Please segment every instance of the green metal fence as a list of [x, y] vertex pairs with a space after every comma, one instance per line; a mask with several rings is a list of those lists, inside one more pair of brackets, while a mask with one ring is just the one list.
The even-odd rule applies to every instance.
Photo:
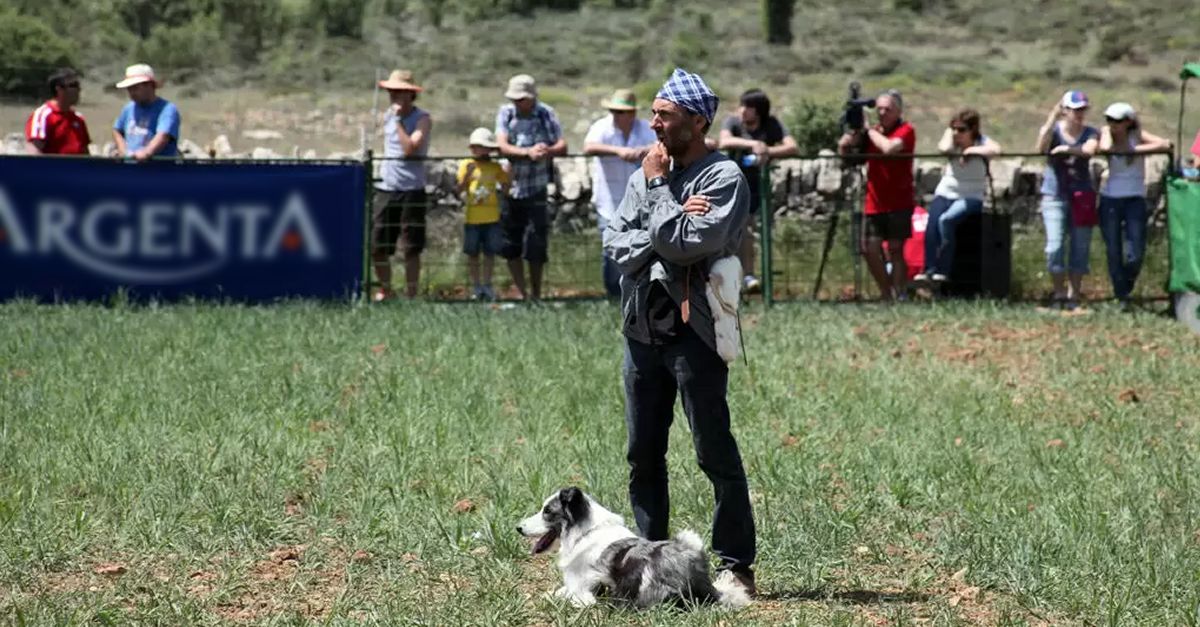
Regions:
[[[761, 202], [756, 213], [760, 245], [761, 299], [767, 306], [782, 301], [808, 300], [829, 301], [861, 301], [879, 297], [873, 281], [866, 277], [860, 251], [862, 209], [866, 178], [858, 166], [843, 169], [841, 190], [828, 199], [829, 210], [812, 217], [798, 217], [799, 213], [785, 211], [793, 196], [785, 190], [783, 203], [775, 202], [771, 174], [782, 162], [824, 159], [947, 159], [939, 154], [846, 156], [812, 155], [776, 159], [763, 171], [759, 181]], [[993, 191], [985, 201], [985, 212], [1005, 216], [1004, 222], [1011, 224], [1011, 277], [1007, 300], [1033, 303], [1047, 297], [1051, 283], [1045, 268], [1045, 230], [1034, 198], [997, 197]], [[1160, 300], [1168, 298], [1165, 285], [1168, 263], [1165, 221], [1165, 195], [1160, 206], [1148, 205], [1149, 221], [1144, 265], [1133, 296], [1141, 300]], [[1112, 295], [1100, 227], [1093, 228], [1090, 250], [1090, 273], [1084, 283], [1084, 297], [1095, 301]], [[997, 158], [1045, 159], [1041, 153], [1009, 153]], [[1165, 173], [1174, 169], [1174, 158], [1167, 152], [1159, 152], [1168, 157]], [[925, 205], [919, 197], [916, 204]]]
[[[784, 161], [843, 159], [946, 159], [940, 154], [908, 155], [810, 155], [777, 159], [761, 170], [759, 202], [754, 215], [760, 250], [756, 269], [762, 283], [761, 298], [765, 305], [794, 300], [861, 301], [878, 297], [872, 281], [867, 278], [859, 250], [861, 212], [865, 179], [861, 166], [842, 167], [839, 191], [826, 197], [826, 210], [810, 217], [784, 211], [792, 196], [785, 192], [782, 202], [777, 202], [772, 187], [772, 173]], [[550, 260], [546, 267], [544, 297], [548, 300], [604, 298], [601, 274], [601, 244], [590, 203], [574, 201], [576, 213], [587, 211], [584, 221], [571, 217], [574, 227], [565, 231], [551, 223]], [[465, 260], [461, 250], [462, 228], [461, 204], [449, 197], [432, 197], [427, 215], [427, 246], [423, 255], [419, 297], [438, 300], [466, 300], [470, 298]], [[1030, 198], [1019, 201], [993, 195], [985, 203], [985, 211], [1011, 218], [1011, 277], [1009, 300], [1036, 301], [1044, 297], [1050, 285], [1044, 262], [1045, 230]], [[1134, 297], [1151, 300], [1165, 298], [1166, 256], [1165, 213], [1151, 206], [1145, 265]], [[1112, 293], [1107, 278], [1104, 244], [1096, 227], [1090, 249], [1091, 273], [1085, 283], [1085, 296], [1096, 300]], [[497, 258], [493, 282], [503, 300], [517, 297], [504, 261]], [[370, 278], [370, 223], [364, 226], [369, 249], [364, 252], [364, 270]], [[552, 214], [564, 201], [556, 193], [548, 197]], [[1045, 158], [1039, 154], [1004, 154], [1000, 158]], [[366, 163], [372, 170], [381, 158], [368, 154]], [[394, 267], [395, 284], [403, 274], [402, 266]], [[465, 157], [426, 157], [447, 162]], [[367, 218], [372, 217], [368, 197]], [[569, 222], [559, 218], [558, 226]]]

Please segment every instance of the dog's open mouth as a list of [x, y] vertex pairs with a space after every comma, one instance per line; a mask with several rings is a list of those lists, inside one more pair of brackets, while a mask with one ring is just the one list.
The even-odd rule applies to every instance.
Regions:
[[544, 552], [549, 549], [558, 538], [559, 536], [559, 531], [557, 527], [554, 527], [549, 530], [543, 535], [537, 539], [532, 548], [532, 554], [536, 555]]

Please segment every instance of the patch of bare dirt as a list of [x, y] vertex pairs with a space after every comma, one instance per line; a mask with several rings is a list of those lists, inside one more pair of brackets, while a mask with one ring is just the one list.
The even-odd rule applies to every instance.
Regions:
[[[206, 606], [220, 619], [238, 622], [263, 620], [279, 616], [299, 616], [311, 620], [324, 620], [346, 589], [348, 567], [368, 567], [375, 558], [368, 551], [341, 546], [334, 538], [324, 537], [313, 545], [302, 544], [279, 546], [249, 561], [236, 554], [217, 554], [201, 564], [184, 564], [176, 554], [148, 556], [119, 555], [41, 575], [25, 591], [17, 592], [18, 596], [49, 597], [113, 592], [119, 584], [126, 591], [116, 603], [132, 612], [146, 600], [142, 598], [151, 586], [167, 586], [177, 589]], [[405, 554], [399, 560], [413, 574], [425, 568], [416, 554]]]
[[[311, 551], [307, 544], [277, 547], [252, 564], [248, 570], [237, 596], [218, 603], [212, 611], [223, 619], [235, 621], [254, 621], [285, 613], [318, 620], [325, 618], [346, 588], [346, 565], [354, 558], [338, 547], [330, 547], [312, 564], [307, 563]], [[205, 573], [201, 585], [194, 586], [198, 596], [205, 596], [204, 581], [211, 581]]]

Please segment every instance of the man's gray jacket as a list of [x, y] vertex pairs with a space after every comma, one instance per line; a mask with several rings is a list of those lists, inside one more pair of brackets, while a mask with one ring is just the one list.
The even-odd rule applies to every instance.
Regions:
[[[712, 152], [682, 170], [669, 172], [667, 184], [647, 191], [644, 172], [640, 169], [630, 177], [623, 200], [603, 234], [604, 253], [615, 261], [621, 272], [623, 331], [628, 338], [645, 343], [653, 342], [647, 320], [648, 295], [653, 281], [659, 281], [680, 310], [686, 294], [690, 310], [689, 325], [706, 344], [715, 351], [716, 342], [712, 316], [705, 293], [710, 268], [716, 259], [737, 253], [744, 226], [749, 218], [750, 204], [748, 184], [736, 164], [721, 153]], [[703, 215], [684, 214], [682, 204], [693, 195], [707, 196], [711, 209]]]

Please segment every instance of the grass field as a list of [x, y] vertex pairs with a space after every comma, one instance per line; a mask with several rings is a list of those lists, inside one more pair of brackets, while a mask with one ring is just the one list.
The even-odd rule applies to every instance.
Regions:
[[[627, 515], [618, 315], [609, 303], [526, 308], [420, 304], [353, 308], [296, 303], [277, 306], [42, 307], [20, 302], [0, 309], [0, 621], [17, 624], [399, 623], [404, 624], [791, 624], [832, 625], [970, 624], [1195, 625], [1200, 621], [1200, 487], [1198, 467], [1200, 339], [1167, 318], [1109, 312], [1073, 317], [987, 303], [905, 307], [789, 305], [744, 316], [750, 362], [731, 372], [731, 407], [751, 482], [760, 535], [759, 603], [737, 614], [658, 610], [635, 616], [606, 606], [579, 611], [542, 597], [558, 580], [550, 559], [532, 558], [513, 526], [555, 488], [576, 483]], [[712, 491], [695, 465], [686, 432], [677, 424], [672, 442], [673, 527], [707, 531]]]

